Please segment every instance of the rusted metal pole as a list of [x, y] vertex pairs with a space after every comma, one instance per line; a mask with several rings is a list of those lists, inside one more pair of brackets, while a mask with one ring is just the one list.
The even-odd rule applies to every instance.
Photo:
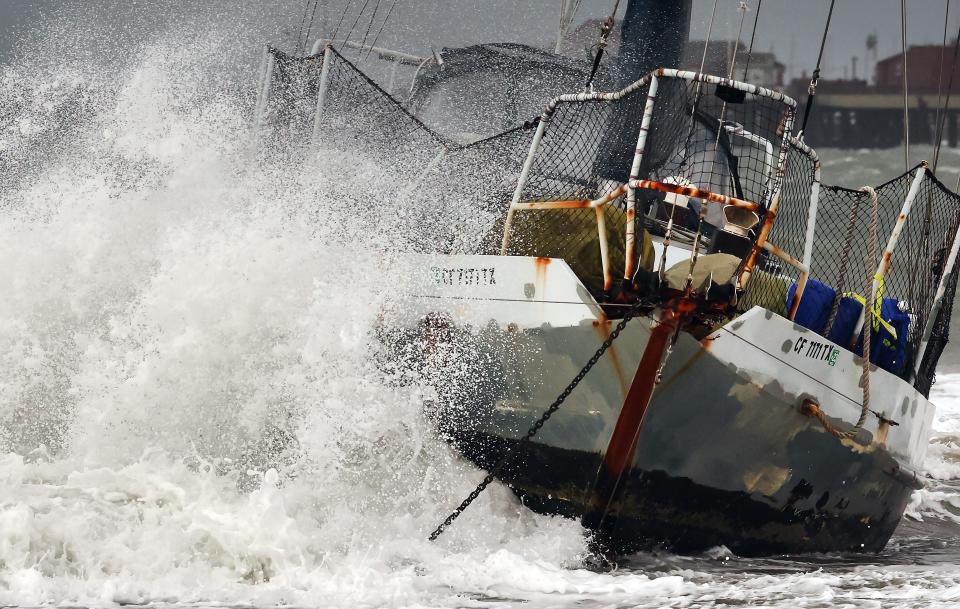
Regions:
[[[746, 288], [760, 252], [769, 237], [781, 200], [786, 160], [789, 144], [789, 135], [792, 130], [794, 117], [795, 101], [786, 115], [782, 126], [783, 134], [777, 165], [777, 171], [773, 190], [770, 194], [771, 202], [765, 214], [764, 221], [757, 238], [751, 251], [744, 263], [737, 281], [737, 288], [742, 290]], [[792, 102], [791, 98], [785, 98]]]
[[[405, 65], [418, 66], [425, 61], [432, 59], [431, 57], [423, 57], [379, 47], [348, 41], [339, 43], [343, 46], [359, 50], [367, 50], [368, 52], [377, 54], [379, 58], [398, 62]], [[331, 46], [337, 43], [331, 39], [318, 39], [311, 48], [310, 55], [317, 55], [323, 47]]]

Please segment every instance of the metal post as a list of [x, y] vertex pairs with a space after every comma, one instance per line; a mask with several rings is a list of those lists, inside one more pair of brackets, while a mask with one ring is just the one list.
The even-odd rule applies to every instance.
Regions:
[[255, 110], [255, 126], [258, 136], [264, 122], [264, 116], [266, 112], [274, 67], [275, 63], [275, 58], [271, 52], [269, 47], [265, 47], [265, 56], [262, 64], [263, 66], [260, 92]]
[[311, 143], [316, 144], [318, 140], [323, 111], [324, 102], [327, 90], [330, 59], [331, 53], [331, 48], [329, 45], [324, 48], [320, 79], [318, 89], [316, 108]]
[[915, 382], [920, 370], [937, 317], [941, 309], [948, 282], [955, 266], [960, 248], [960, 223], [953, 239], [952, 245], [943, 269], [928, 319], [925, 325], [921, 341], [918, 347], [913, 374], [913, 381]]
[[522, 195], [522, 191], [526, 184], [538, 149], [545, 131], [547, 123], [549, 120], [549, 115], [545, 113], [541, 117], [526, 159], [522, 168], [514, 194], [506, 217], [500, 255], [507, 255], [507, 251], [509, 247], [512, 235], [512, 224], [516, 209]]
[[821, 173], [821, 168], [819, 160], [815, 161], [814, 181], [812, 185], [811, 196], [809, 205], [804, 247], [802, 260], [803, 264], [809, 268], [812, 263], [813, 246], [818, 208]]
[[[867, 307], [873, 307], [875, 298], [890, 267], [893, 254], [909, 216], [914, 201], [919, 191], [927, 170], [927, 165], [924, 161], [916, 174], [906, 197], [899, 215], [890, 235], [885, 249], [873, 279], [871, 299], [862, 309], [853, 333], [854, 337], [858, 337], [863, 329]], [[869, 358], [869, 353], [864, 355]], [[877, 196], [871, 192], [871, 196]]]
[[612, 278], [610, 264], [608, 240], [608, 236], [606, 228], [605, 215], [606, 205], [600, 205], [595, 208], [597, 223], [602, 269], [604, 280], [604, 291], [609, 291], [612, 287]]
[[399, 198], [402, 200], [413, 193], [416, 188], [420, 185], [426, 176], [430, 174], [445, 157], [447, 153], [447, 148], [442, 148], [426, 166], [422, 172], [412, 180], [408, 186], [403, 190]]
[[777, 163], [777, 169], [773, 191], [769, 194], [771, 203], [768, 208], [762, 225], [757, 238], [751, 251], [744, 263], [740, 274], [737, 280], [737, 288], [744, 291], [748, 284], [761, 249], [763, 249], [771, 231], [780, 205], [789, 143], [789, 133], [793, 130], [794, 108], [791, 107], [784, 120], [784, 134]]
[[627, 202], [627, 221], [625, 243], [625, 254], [624, 279], [629, 282], [633, 275], [633, 261], [635, 249], [636, 188], [632, 187], [629, 181], [637, 180], [645, 149], [647, 136], [652, 120], [653, 111], [658, 88], [658, 76], [653, 76], [650, 81], [647, 97], [628, 183]]

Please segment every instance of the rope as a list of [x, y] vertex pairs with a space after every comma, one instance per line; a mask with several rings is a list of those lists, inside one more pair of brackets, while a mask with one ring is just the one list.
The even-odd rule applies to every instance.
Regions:
[[801, 407], [801, 412], [818, 420], [827, 432], [840, 439], [852, 438], [863, 428], [868, 416], [872, 411], [876, 416], [881, 416], [870, 409], [870, 350], [871, 336], [875, 322], [870, 318], [875, 317], [880, 318], [876, 303], [878, 293], [874, 293], [873, 284], [876, 278], [875, 272], [877, 241], [877, 230], [879, 205], [875, 189], [868, 187], [864, 187], [859, 190], [871, 196], [872, 210], [872, 215], [870, 227], [870, 239], [866, 261], [869, 272], [867, 276], [868, 287], [866, 291], [871, 295], [870, 304], [864, 303], [863, 352], [862, 362], [861, 383], [863, 393], [861, 413], [857, 422], [851, 429], [843, 432], [836, 429], [816, 402], [810, 399], [804, 400]]
[[[948, 28], [950, 0], [946, 0], [945, 7], [945, 20], [944, 25], [943, 40], [940, 52], [938, 76], [938, 89], [937, 104], [935, 118], [935, 135], [939, 135], [940, 116], [941, 112], [941, 101], [944, 63], [944, 50], [946, 47]], [[935, 160], [939, 149], [939, 140], [935, 140]]]
[[759, 17], [761, 6], [762, 8], [762, 0], [758, 0], [756, 12], [749, 46], [745, 64], [743, 80], [748, 82], [748, 72], [752, 55]]
[[909, 120], [908, 97], [908, 74], [907, 59], [906, 36], [906, 15], [905, 4], [906, 0], [901, 0], [901, 32], [902, 50], [903, 76], [902, 80], [903, 86], [904, 117], [903, 124], [904, 156], [906, 172], [910, 170], [909, 157]]
[[[869, 233], [868, 254], [866, 261], [868, 271], [867, 276], [867, 287], [865, 292], [870, 294], [870, 305], [864, 304], [863, 349], [862, 355], [863, 367], [861, 377], [861, 385], [863, 389], [863, 403], [860, 417], [853, 429], [846, 433], [850, 436], [855, 435], [863, 426], [870, 410], [870, 373], [871, 337], [875, 324], [873, 317], [880, 318], [879, 306], [876, 301], [881, 294], [875, 293], [874, 286], [876, 277], [877, 241], [877, 231], [879, 206], [876, 191], [869, 187], [863, 187], [861, 191], [867, 193], [871, 198], [872, 213]], [[882, 277], [878, 278], [882, 281]]]
[[508, 449], [478, 485], [440, 525], [430, 534], [429, 540], [434, 541], [471, 505], [503, 469], [515, 459], [518, 453], [517, 448], [528, 444], [550, 418], [561, 406], [619, 336], [628, 323], [639, 313], [641, 309], [652, 304], [647, 301], [641, 300], [634, 303], [600, 347], [572, 380], [527, 432], [513, 447]]
[[[381, 0], [377, 0], [377, 2], [372, 12], [371, 17], [368, 23], [367, 29], [361, 42], [361, 47], [366, 44], [366, 40], [367, 41], [377, 14], [379, 10], [381, 4]], [[359, 52], [362, 53], [362, 47]], [[369, 56], [369, 51], [366, 55]]]
[[[698, 260], [700, 239], [705, 220], [708, 203], [703, 201], [699, 209], [697, 228], [691, 252], [689, 269], [685, 289], [689, 289], [692, 285], [695, 266]], [[740, 12], [740, 20], [736, 40], [727, 75], [728, 79], [732, 79], [739, 47], [740, 36], [741, 36], [746, 13], [748, 9], [746, 2], [741, 0], [738, 5], [738, 12]], [[724, 127], [725, 113], [728, 105], [725, 100], [722, 105], [718, 122], [715, 149], [719, 149]], [[702, 74], [706, 56], [707, 46], [706, 41], [702, 60], [701, 69]]]
[[813, 104], [820, 75], [822, 59], [834, 8], [835, 0], [831, 1], [819, 51], [817, 61], [808, 89], [808, 95], [805, 107], [803, 120], [799, 134], [801, 138], [805, 132]]
[[[960, 53], [960, 28], [955, 41], [950, 77], [948, 83], [942, 114], [940, 111], [940, 105], [938, 101], [938, 127], [936, 133], [936, 140], [932, 170], [935, 175], [938, 162], [942, 141], [944, 127], [949, 113], [948, 111], [951, 97], [958, 57], [958, 53]], [[941, 62], [941, 76], [943, 67]]]
[[360, 9], [360, 10], [354, 23], [350, 30], [348, 31], [343, 43], [341, 45], [341, 50], [349, 40], [356, 28], [366, 8], [369, 4], [370, 0], [364, 0], [364, 2]]
[[298, 29], [296, 41], [296, 45], [295, 49], [298, 56], [301, 52], [301, 37], [303, 33], [303, 29], [306, 18], [307, 13], [309, 9], [309, 0], [304, 1], [304, 8], [300, 23]]
[[596, 73], [600, 65], [603, 54], [607, 44], [607, 40], [613, 28], [615, 21], [615, 17], [619, 7], [620, 0], [615, 0], [613, 8], [609, 17], [605, 20], [601, 26], [601, 36], [597, 46], [597, 53], [594, 59], [591, 71], [585, 86], [585, 91], [592, 91], [592, 83]]
[[843, 251], [849, 253], [842, 257], [840, 270], [838, 275], [839, 281], [832, 309], [824, 332], [828, 337], [832, 330], [838, 311], [839, 305], [843, 295], [845, 284], [850, 249], [860, 202], [860, 198], [858, 195], [854, 200], [846, 231]]
[[368, 56], [372, 53], [372, 49], [375, 48], [386, 25], [392, 15], [400, 0], [394, 0], [389, 9], [372, 43], [371, 44], [367, 54]]
[[314, 0], [313, 11], [312, 9], [310, 20], [306, 31], [304, 37], [302, 49], [305, 51], [308, 43], [317, 9], [319, 0]]
[[331, 36], [331, 40], [335, 42], [336, 37], [349, 9], [353, 5], [353, 0], [349, 0], [345, 3], [344, 8]]

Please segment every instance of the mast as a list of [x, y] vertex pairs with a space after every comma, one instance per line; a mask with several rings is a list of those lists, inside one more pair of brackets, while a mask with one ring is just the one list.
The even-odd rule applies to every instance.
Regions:
[[622, 22], [620, 51], [616, 64], [618, 87], [623, 87], [639, 79], [648, 72], [660, 67], [680, 67], [685, 46], [688, 41], [693, 0], [629, 0]]
[[[685, 47], [688, 42], [692, 9], [692, 0], [629, 0], [622, 20], [620, 49], [614, 65], [614, 83], [604, 87], [613, 90], [621, 89], [659, 67], [680, 67]], [[616, 113], [612, 115], [606, 127], [603, 147], [597, 159], [596, 171], [599, 176], [620, 182], [627, 181], [640, 128], [643, 100], [639, 97], [628, 103], [618, 104]]]

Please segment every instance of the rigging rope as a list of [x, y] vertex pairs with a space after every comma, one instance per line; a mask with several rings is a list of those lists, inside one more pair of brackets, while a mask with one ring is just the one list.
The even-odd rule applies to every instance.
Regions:
[[610, 15], [604, 22], [601, 27], [601, 37], [597, 47], [597, 53], [594, 59], [591, 71], [585, 86], [585, 91], [592, 91], [592, 83], [599, 67], [605, 49], [607, 45], [607, 40], [613, 28], [615, 21], [615, 17], [619, 7], [620, 0], [615, 0], [613, 9]]
[[816, 89], [819, 79], [821, 69], [821, 65], [835, 3], [835, 0], [831, 1], [818, 55], [817, 61], [808, 89], [808, 95], [805, 106], [803, 119], [799, 133], [799, 138], [802, 139], [806, 129], [816, 93]]
[[385, 27], [390, 18], [398, 4], [400, 0], [394, 0], [387, 12], [387, 13], [372, 43], [371, 44], [367, 54], [368, 56], [376, 46]]
[[335, 28], [331, 36], [331, 40], [335, 42], [336, 37], [349, 9], [352, 5], [354, 0], [348, 0], [345, 4], [343, 10]]
[[306, 18], [307, 13], [309, 9], [309, 0], [306, 0], [304, 4], [304, 9], [301, 18], [296, 39], [296, 45], [295, 50], [298, 55], [302, 52], [301, 49], [301, 37], [303, 33], [303, 29]]
[[627, 324], [645, 307], [650, 307], [652, 303], [642, 300], [638, 300], [631, 307], [590, 359], [567, 386], [526, 433], [512, 448], [507, 448], [505, 452], [480, 483], [460, 504], [429, 536], [429, 541], [435, 541], [449, 525], [453, 523], [485, 489], [505, 467], [511, 463], [518, 455], [517, 447], [528, 444], [550, 418], [561, 406], [619, 336]]
[[[944, 60], [944, 52], [947, 43], [947, 39], [949, 16], [950, 0], [946, 0], [945, 7], [945, 17], [943, 37], [943, 41], [940, 50], [938, 77], [938, 89], [937, 104], [935, 118], [935, 134], [939, 134], [939, 130], [941, 109]], [[939, 151], [939, 141], [935, 139], [935, 156]], [[937, 165], [934, 162], [934, 167]]]
[[762, 5], [762, 0], [758, 0], [755, 17], [749, 46], [745, 64], [743, 80], [748, 82], [748, 72], [752, 55], [759, 17], [760, 12]]
[[901, 0], [901, 30], [902, 52], [902, 64], [903, 102], [904, 103], [903, 110], [904, 114], [903, 119], [903, 132], [904, 152], [905, 168], [907, 172], [910, 169], [909, 156], [909, 117], [908, 94], [908, 72], [907, 59], [906, 36], [906, 19], [905, 0]]
[[[702, 202], [699, 210], [697, 228], [690, 257], [690, 262], [685, 289], [691, 289], [695, 267], [698, 260], [700, 240], [708, 206], [706, 202]], [[741, 36], [746, 13], [748, 9], [746, 2], [741, 0], [737, 9], [740, 14], [739, 27], [727, 75], [728, 79], [732, 79]], [[714, 145], [715, 150], [719, 150], [720, 142], [724, 129], [724, 123], [727, 104], [725, 100], [722, 105], [717, 127], [717, 136]], [[705, 43], [704, 54], [702, 59], [701, 72], [703, 72], [709, 40], [709, 32], [708, 39]], [[694, 114], [699, 96], [699, 91], [694, 103]]]
[[342, 44], [341, 42], [341, 49], [345, 46], [348, 41], [355, 30], [366, 8], [369, 4], [370, 0], [364, 0], [364, 2], [351, 29], [348, 32]]
[[[371, 17], [368, 23], [367, 29], [361, 42], [361, 47], [366, 44], [366, 40], [367, 41], [377, 14], [378, 14], [381, 3], [381, 0], [377, 0], [377, 2], [371, 15]], [[360, 51], [362, 54], [362, 47]], [[369, 52], [366, 54], [369, 55]]]
[[[951, 64], [951, 71], [942, 112], [938, 102], [938, 123], [936, 133], [936, 139], [933, 164], [932, 169], [935, 174], [936, 170], [942, 141], [944, 127], [949, 113], [949, 108], [952, 91], [958, 58], [958, 54], [960, 54], [960, 29], [958, 29], [957, 37], [954, 46], [953, 58]], [[943, 69], [941, 61], [941, 74]]]
[[302, 48], [305, 53], [307, 46], [312, 29], [319, 1], [320, 0], [314, 0], [313, 8], [308, 26], [306, 31], [304, 35], [303, 44]]

